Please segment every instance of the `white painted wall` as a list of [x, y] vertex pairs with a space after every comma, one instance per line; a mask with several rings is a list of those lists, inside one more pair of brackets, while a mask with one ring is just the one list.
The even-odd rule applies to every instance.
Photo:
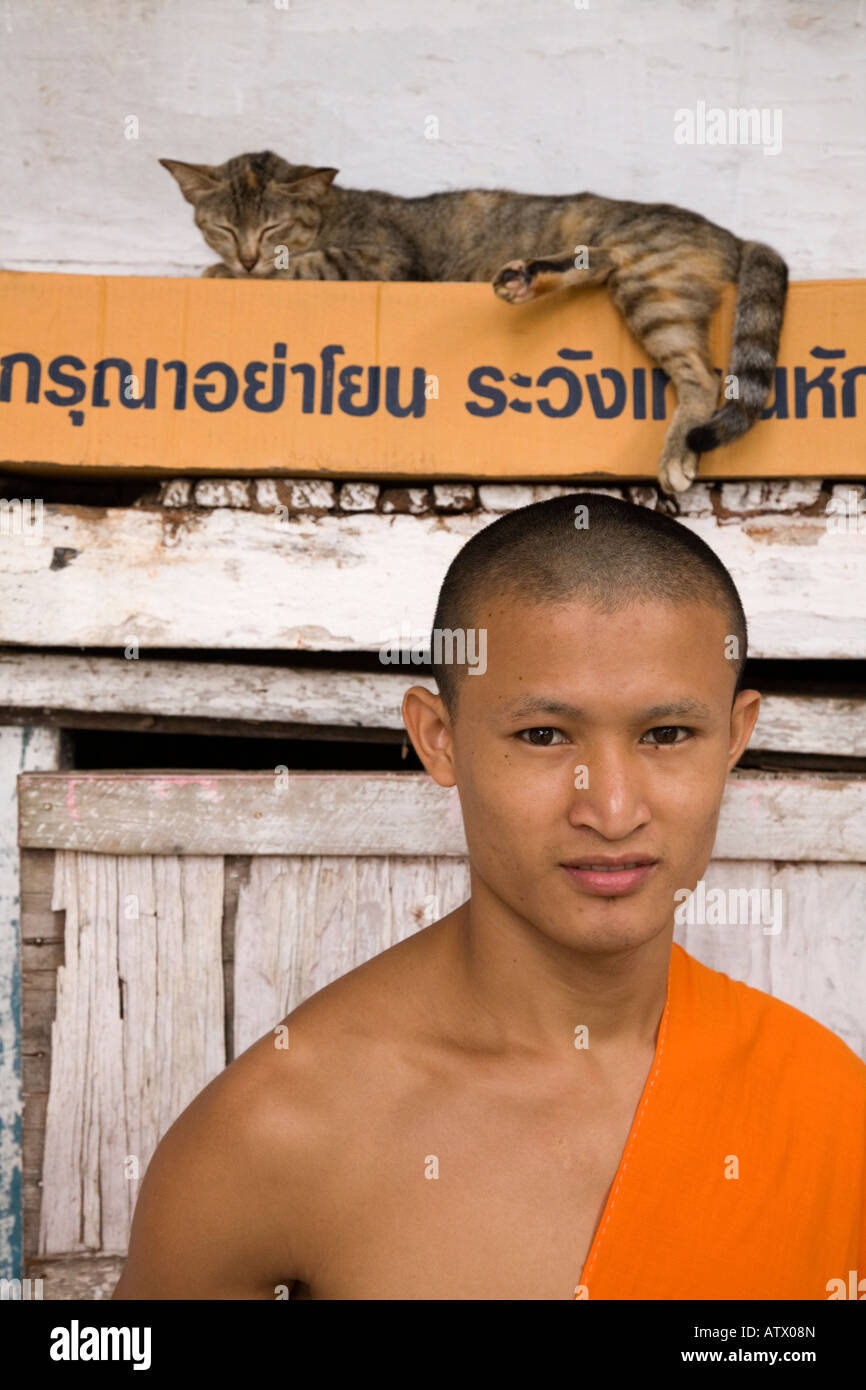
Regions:
[[[797, 278], [866, 276], [866, 119], [866, 4], [861, 0], [590, 0], [584, 10], [572, 0], [207, 0], [0, 0], [0, 43], [3, 49], [0, 267], [153, 274], [193, 274], [211, 259], [173, 180], [156, 162], [159, 155], [215, 163], [246, 150], [272, 148], [292, 160], [337, 165], [344, 184], [409, 194], [473, 185], [546, 192], [597, 191], [608, 195], [688, 204], [742, 235], [766, 239], [780, 248]], [[754, 105], [782, 111], [782, 150], [775, 157], [754, 146], [684, 146], [673, 143], [674, 111], [700, 102], [721, 107]], [[133, 114], [141, 125], [137, 141], [124, 138], [124, 119]], [[425, 117], [439, 118], [440, 139], [425, 139]]]

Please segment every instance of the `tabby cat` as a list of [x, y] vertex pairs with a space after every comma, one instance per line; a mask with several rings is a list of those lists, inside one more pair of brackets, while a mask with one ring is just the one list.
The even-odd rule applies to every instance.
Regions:
[[[787, 265], [775, 251], [762, 243], [742, 240], [694, 212], [673, 205], [615, 200], [585, 192], [574, 195], [530, 195], [501, 190], [464, 190], [407, 198], [379, 191], [347, 189], [334, 184], [337, 169], [291, 164], [269, 151], [234, 157], [218, 167], [161, 159], [195, 210], [195, 222], [220, 261], [203, 272], [207, 277], [451, 281], [490, 281], [501, 299], [516, 305], [565, 287], [604, 283], [633, 334], [673, 382], [678, 399], [659, 462], [659, 479], [665, 492], [684, 491], [696, 475], [699, 454], [740, 436], [758, 419], [772, 384], [787, 286]], [[720, 387], [708, 351], [708, 324], [725, 282], [738, 284], [730, 368], [732, 398], [717, 409]]]

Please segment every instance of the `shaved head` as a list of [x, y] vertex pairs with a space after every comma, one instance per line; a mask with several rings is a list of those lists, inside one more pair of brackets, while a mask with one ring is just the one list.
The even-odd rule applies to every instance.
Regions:
[[[600, 494], [577, 492], [514, 510], [493, 522], [471, 538], [452, 561], [441, 587], [433, 623], [434, 631], [483, 628], [486, 607], [494, 598], [556, 607], [577, 599], [602, 613], [613, 613], [635, 603], [659, 603], [676, 607], [703, 602], [724, 614], [734, 672], [732, 701], [740, 689], [747, 652], [747, 623], [741, 600], [729, 572], [711, 548], [684, 525], [659, 512]], [[434, 660], [433, 671], [440, 694], [452, 721], [456, 716], [458, 693], [467, 668], [459, 663]], [[441, 649], [435, 641], [430, 645], [434, 655]]]

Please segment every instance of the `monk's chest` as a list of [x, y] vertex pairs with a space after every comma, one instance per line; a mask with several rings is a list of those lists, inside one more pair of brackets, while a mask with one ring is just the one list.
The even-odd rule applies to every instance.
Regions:
[[419, 1113], [410, 1105], [405, 1115], [393, 1114], [389, 1131], [375, 1129], [375, 1143], [359, 1140], [353, 1168], [345, 1172], [341, 1194], [325, 1217], [316, 1278], [311, 1281], [312, 1298], [387, 1299], [572, 1299], [629, 1135], [641, 1088], [640, 1082], [615, 1099], [595, 1097], [571, 1108], [559, 1105], [551, 1113], [533, 1105], [443, 1104]]

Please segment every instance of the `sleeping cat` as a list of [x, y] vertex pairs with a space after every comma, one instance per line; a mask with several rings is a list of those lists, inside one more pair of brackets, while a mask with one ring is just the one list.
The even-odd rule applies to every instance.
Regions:
[[[772, 384], [787, 287], [787, 265], [775, 251], [760, 242], [744, 241], [696, 213], [672, 205], [607, 199], [587, 192], [574, 195], [530, 195], [501, 190], [466, 190], [406, 198], [377, 191], [342, 188], [333, 182], [337, 169], [291, 164], [271, 152], [236, 156], [218, 167], [160, 159], [176, 179], [210, 248], [222, 259], [203, 275], [248, 278], [455, 281], [491, 281], [495, 292], [508, 303], [521, 304], [560, 288], [603, 283], [633, 334], [673, 381], [678, 403], [665, 438], [658, 471], [665, 492], [684, 491], [696, 475], [699, 454], [738, 437], [758, 419]], [[738, 289], [730, 364], [730, 398], [717, 410], [720, 386], [709, 357], [708, 324], [725, 282], [736, 282]]]

